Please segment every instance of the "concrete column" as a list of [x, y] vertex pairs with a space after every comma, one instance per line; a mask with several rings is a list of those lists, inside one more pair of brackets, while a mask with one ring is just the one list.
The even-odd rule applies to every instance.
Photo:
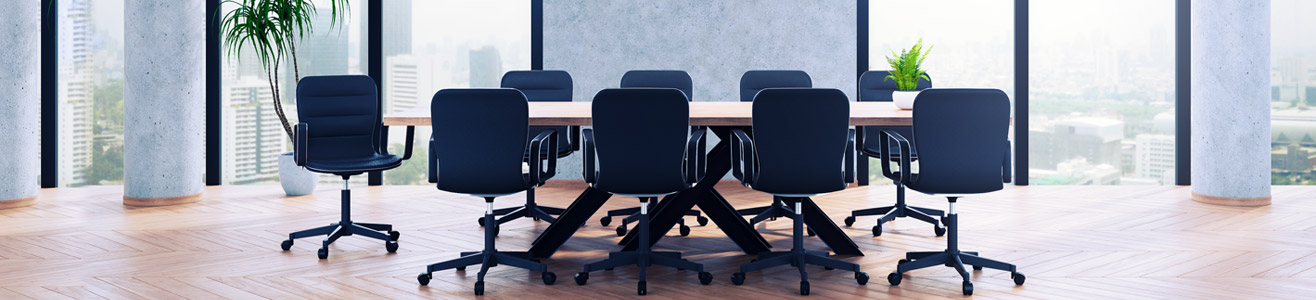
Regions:
[[124, 124], [125, 128], [124, 163], [124, 205], [155, 206], [199, 202], [203, 184], [205, 129], [205, 22], [208, 17], [204, 0], [135, 0], [125, 2], [124, 18], [125, 56]]
[[1199, 202], [1237, 206], [1263, 206], [1271, 203], [1270, 116], [1270, 1], [1198, 0], [1191, 3], [1191, 71], [1192, 119], [1191, 168], [1192, 198]]
[[13, 1], [0, 10], [0, 67], [0, 99], [0, 209], [29, 206], [35, 203], [39, 169], [38, 150], [41, 95], [40, 43], [41, 39], [41, 6], [39, 1]]

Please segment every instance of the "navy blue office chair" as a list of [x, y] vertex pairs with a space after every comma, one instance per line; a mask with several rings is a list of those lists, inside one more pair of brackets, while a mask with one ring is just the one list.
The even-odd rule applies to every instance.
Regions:
[[[740, 94], [742, 102], [754, 101], [755, 95], [765, 88], [812, 88], [811, 78], [806, 72], [797, 70], [752, 70], [745, 72], [742, 76], [740, 84]], [[791, 218], [795, 215], [792, 210], [786, 206], [780, 198], [774, 197], [771, 205], [737, 210], [740, 215], [755, 215], [748, 222], [752, 225], [767, 220], [774, 220], [779, 217]], [[812, 236], [814, 234], [811, 230], [807, 233]]]
[[400, 234], [392, 229], [390, 224], [354, 223], [350, 217], [350, 187], [348, 183], [349, 177], [367, 172], [387, 170], [400, 166], [402, 161], [410, 158], [415, 127], [409, 127], [404, 157], [388, 154], [379, 141], [383, 134], [376, 87], [371, 77], [359, 75], [341, 76], [308, 76], [299, 81], [297, 89], [299, 123], [295, 126], [294, 141], [294, 158], [296, 164], [316, 173], [334, 174], [343, 177], [343, 186], [341, 193], [341, 217], [339, 223], [292, 233], [280, 246], [285, 251], [289, 251], [295, 239], [316, 236], [326, 236], [317, 252], [319, 259], [327, 259], [329, 245], [343, 236], [360, 235], [385, 241], [386, 250], [390, 253], [395, 253], [398, 247], [397, 241]]
[[[955, 202], [964, 196], [996, 191], [1003, 188], [1003, 182], [1011, 181], [1009, 132], [1010, 104], [1006, 93], [995, 89], [928, 89], [917, 96], [913, 112], [913, 137], [918, 141], [917, 146], [904, 136], [892, 130], [879, 131], [880, 149], [897, 149], [881, 153], [882, 161], [899, 160], [900, 169], [893, 172], [888, 164], [882, 164], [883, 175], [899, 182], [910, 189], [927, 194], [947, 197], [949, 204], [948, 216], [944, 221], [948, 229], [947, 248], [943, 251], [921, 252], [908, 252], [888, 278], [890, 285], [899, 285], [903, 278], [902, 274], [908, 271], [941, 265], [954, 267], [963, 278], [962, 291], [964, 295], [972, 295], [973, 286], [964, 265], [971, 265], [976, 270], [987, 268], [1009, 271], [1016, 285], [1023, 285], [1026, 276], [1017, 272], [1015, 265], [980, 257], [977, 252], [961, 251], [958, 246], [958, 216], [955, 210]], [[912, 156], [904, 153], [919, 153], [919, 173], [910, 172]], [[888, 148], [893, 140], [895, 148]]]
[[[936, 236], [943, 236], [947, 230], [939, 224], [939, 219], [943, 217], [944, 212], [934, 209], [910, 206], [906, 204], [904, 195], [905, 189], [902, 183], [897, 180], [893, 180], [897, 190], [896, 203], [892, 206], [855, 210], [844, 220], [845, 226], [852, 226], [858, 216], [866, 216], [881, 215], [872, 229], [873, 236], [880, 236], [882, 232], [882, 224], [892, 221], [897, 218], [910, 217], [934, 225], [934, 232]], [[899, 149], [895, 147], [885, 150], [879, 147], [879, 131], [884, 130], [889, 130], [911, 138], [911, 144], [917, 143], [912, 138], [911, 129], [907, 126], [866, 126], [859, 129], [859, 140], [857, 150], [859, 154], [859, 167], [867, 170], [869, 157], [880, 157], [884, 151], [898, 152]], [[885, 80], [890, 71], [866, 71], [859, 78], [858, 101], [892, 101], [891, 92], [898, 90], [894, 80]], [[917, 85], [917, 89], [924, 90], [932, 87], [931, 80], [920, 80]], [[918, 159], [917, 153], [910, 153], [911, 162]], [[866, 172], [861, 172], [860, 176], [867, 177]], [[893, 155], [892, 159], [899, 159], [899, 155]]]
[[[495, 198], [529, 190], [541, 185], [555, 174], [557, 156], [553, 151], [559, 147], [558, 131], [552, 130], [542, 131], [527, 142], [529, 110], [526, 98], [521, 92], [514, 89], [444, 89], [435, 94], [431, 103], [433, 132], [430, 147], [430, 180], [440, 190], [485, 198], [486, 205], [485, 220], [486, 224], [495, 222], [493, 204]], [[533, 261], [528, 252], [502, 252], [495, 248], [496, 231], [499, 226], [484, 226], [484, 250], [476, 252], [462, 252], [460, 258], [429, 265], [426, 272], [420, 274], [417, 279], [421, 285], [428, 285], [433, 272], [450, 269], [464, 270], [467, 265], [481, 264], [474, 289], [476, 295], [484, 294], [484, 279], [490, 267], [504, 265], [540, 272], [544, 284], [551, 285], [556, 281], [556, 274], [547, 271], [546, 265]], [[527, 150], [531, 152], [530, 170], [528, 174], [522, 172], [522, 161]]]
[[[692, 81], [687, 72], [679, 70], [633, 70], [625, 73], [621, 78], [620, 88], [674, 88], [682, 91], [686, 97], [688, 101], [692, 101]], [[608, 211], [606, 216], [600, 219], [600, 225], [609, 226], [612, 217], [621, 216], [626, 216], [616, 230], [618, 236], [624, 236], [627, 231], [627, 224], [636, 221], [639, 216], [639, 207], [619, 209]], [[698, 210], [692, 209], [685, 214], [689, 216], [695, 216], [698, 224], [702, 226], [707, 225], [708, 221]], [[679, 233], [683, 236], [688, 236], [692, 229], [685, 224], [684, 217], [678, 221]], [[649, 209], [653, 210], [657, 201], [649, 203]], [[696, 125], [691, 130], [698, 130]]]
[[758, 92], [753, 105], [753, 139], [741, 129], [732, 130], [732, 174], [747, 187], [770, 194], [784, 202], [791, 203], [794, 223], [792, 251], [761, 253], [756, 261], [741, 265], [740, 271], [732, 275], [732, 284], [741, 285], [745, 280], [745, 273], [781, 265], [797, 267], [801, 276], [800, 294], [809, 295], [808, 275], [805, 269], [806, 265], [816, 265], [855, 272], [856, 281], [862, 286], [870, 279], [857, 265], [805, 250], [803, 243], [805, 229], [802, 204], [813, 196], [843, 190], [852, 181], [854, 172], [853, 155], [854, 132], [849, 127], [849, 103], [846, 95], [837, 89], [771, 88]]
[[584, 178], [593, 188], [619, 196], [640, 198], [639, 245], [635, 250], [611, 252], [608, 259], [585, 265], [583, 271], [573, 277], [578, 285], [587, 284], [590, 272], [635, 264], [639, 269], [638, 295], [647, 295], [646, 271], [650, 264], [697, 271], [700, 284], [711, 284], [712, 275], [704, 270], [703, 265], [682, 259], [679, 252], [652, 252], [649, 243], [649, 226], [648, 203], [656, 201], [660, 197], [677, 193], [697, 183], [703, 175], [705, 132], [703, 128], [691, 132], [689, 128], [689, 104], [680, 90], [668, 88], [626, 88], [601, 90], [595, 97], [592, 104], [592, 129], [584, 130]]
[[[502, 88], [512, 88], [521, 91], [529, 101], [572, 101], [573, 80], [568, 72], [557, 70], [529, 70], [527, 71], [510, 71], [504, 74], [501, 84]], [[544, 220], [551, 223], [557, 219], [553, 216], [562, 214], [565, 209], [538, 205], [535, 201], [534, 189], [526, 190], [526, 200], [525, 205], [494, 210], [494, 216], [501, 216], [496, 223], [501, 224], [524, 217], [529, 217], [534, 220]], [[571, 155], [578, 147], [577, 143], [579, 127], [575, 126], [556, 126], [548, 127], [532, 126], [529, 137], [535, 137], [540, 133], [552, 130], [559, 132], [558, 146], [554, 152], [559, 158]], [[526, 151], [523, 158], [527, 164], [531, 159], [530, 153]], [[485, 226], [484, 218], [478, 218], [479, 226]]]

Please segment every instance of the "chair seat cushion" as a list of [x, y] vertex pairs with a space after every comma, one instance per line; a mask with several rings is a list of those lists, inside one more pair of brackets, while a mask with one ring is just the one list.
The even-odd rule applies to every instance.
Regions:
[[357, 174], [369, 171], [379, 171], [391, 169], [400, 166], [402, 160], [398, 156], [389, 154], [390, 155], [375, 155], [367, 157], [344, 159], [324, 159], [307, 162], [306, 168], [312, 171], [322, 173], [329, 173], [342, 175], [353, 174]]
[[[872, 157], [879, 157], [884, 150], [880, 148], [881, 136], [879, 133], [882, 130], [891, 130], [899, 134], [907, 139], [912, 139], [913, 136], [911, 127], [903, 126], [894, 127], [876, 126], [866, 126], [864, 129], [864, 137], [863, 144], [861, 148], [865, 155]], [[893, 140], [888, 141], [891, 153], [894, 153], [893, 158], [898, 158], [900, 150], [899, 145]], [[917, 147], [911, 150], [911, 159], [917, 159]]]

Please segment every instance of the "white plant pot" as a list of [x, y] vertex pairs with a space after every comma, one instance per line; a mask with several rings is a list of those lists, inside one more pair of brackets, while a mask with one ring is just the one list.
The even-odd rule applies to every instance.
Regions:
[[893, 91], [892, 94], [893, 103], [899, 108], [905, 110], [909, 110], [913, 108], [915, 99], [920, 92], [921, 91]]
[[318, 179], [318, 175], [300, 166], [296, 165], [293, 153], [286, 153], [279, 156], [278, 161], [280, 183], [288, 196], [301, 196], [311, 194], [314, 190]]

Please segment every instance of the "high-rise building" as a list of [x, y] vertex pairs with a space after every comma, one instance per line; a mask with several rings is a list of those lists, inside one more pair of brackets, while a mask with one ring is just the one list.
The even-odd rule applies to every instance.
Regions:
[[502, 65], [498, 48], [494, 46], [486, 46], [476, 49], [469, 50], [470, 81], [470, 87], [499, 87], [502, 74]]
[[385, 58], [385, 77], [389, 79], [384, 82], [385, 110], [388, 113], [400, 112], [414, 108], [423, 101], [428, 101], [433, 93], [438, 90], [433, 87], [433, 75], [435, 68], [429, 67], [428, 59], [420, 58], [410, 55], [397, 55]]
[[225, 86], [223, 119], [221, 161], [223, 165], [223, 180], [229, 184], [246, 184], [277, 180], [278, 172], [278, 156], [286, 151], [286, 134], [273, 107], [273, 93], [267, 81], [257, 77], [243, 77], [228, 82]]
[[1135, 151], [1136, 169], [1135, 173], [1138, 177], [1160, 179], [1162, 184], [1172, 182], [1174, 178], [1162, 178], [1167, 170], [1173, 170], [1175, 167], [1175, 137], [1172, 135], [1154, 134], [1141, 134], [1135, 137]]
[[1094, 165], [1109, 165], [1117, 170], [1121, 165], [1121, 142], [1123, 138], [1124, 122], [1115, 119], [1092, 117], [1082, 117], [1055, 121], [1050, 124], [1043, 124], [1030, 130], [1030, 165], [1051, 166], [1076, 158], [1085, 158], [1087, 163]]
[[67, 5], [57, 6], [63, 19], [60, 23], [59, 36], [59, 100], [58, 106], [59, 116], [59, 182], [61, 186], [79, 185], [84, 183], [86, 170], [91, 164], [92, 126], [92, 105], [94, 86], [94, 67], [92, 57], [93, 31], [91, 19], [91, 4], [89, 0], [70, 0]]
[[295, 93], [298, 76], [304, 77], [318, 75], [339, 75], [348, 74], [348, 30], [343, 23], [338, 23], [331, 27], [333, 21], [331, 8], [325, 7], [320, 7], [312, 21], [312, 26], [315, 30], [306, 35], [301, 41], [295, 43], [298, 67], [295, 71], [290, 59], [284, 64], [282, 77], [286, 80], [281, 84], [280, 89], [284, 102], [290, 104], [296, 104]]

